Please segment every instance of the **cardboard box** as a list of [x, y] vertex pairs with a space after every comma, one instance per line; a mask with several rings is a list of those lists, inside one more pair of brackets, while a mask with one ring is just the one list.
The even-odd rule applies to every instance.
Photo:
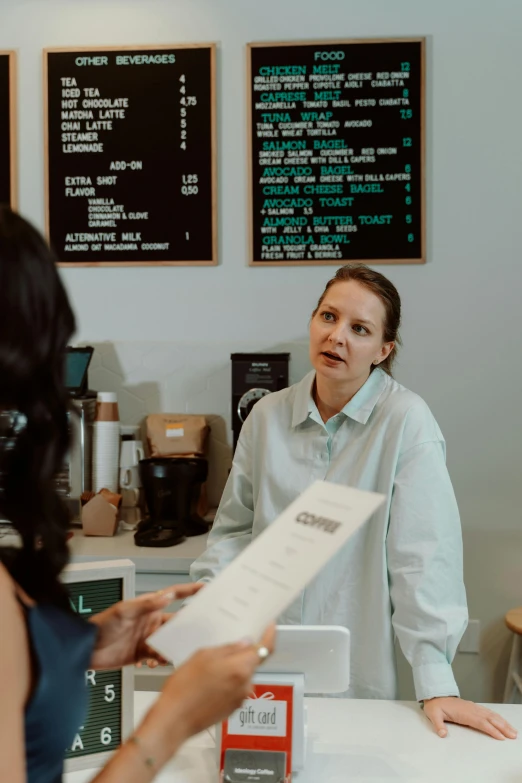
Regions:
[[117, 532], [118, 526], [118, 511], [116, 507], [112, 505], [101, 495], [97, 493], [82, 509], [82, 526], [84, 535], [89, 536], [113, 536]]

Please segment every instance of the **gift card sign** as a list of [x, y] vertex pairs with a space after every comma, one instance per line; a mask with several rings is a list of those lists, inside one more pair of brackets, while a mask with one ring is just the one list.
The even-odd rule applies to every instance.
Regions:
[[260, 781], [270, 781], [274, 783], [284, 783], [290, 781], [292, 764], [293, 710], [293, 685], [269, 685], [263, 684], [253, 684], [251, 697], [222, 724], [220, 759], [221, 780], [225, 783], [256, 783]]
[[258, 699], [254, 700], [247, 700], [242, 707], [231, 716], [228, 721], [228, 732], [235, 735], [252, 735], [252, 733], [274, 737], [285, 737], [287, 732], [287, 705], [286, 701], [271, 700], [265, 704], [265, 699]]

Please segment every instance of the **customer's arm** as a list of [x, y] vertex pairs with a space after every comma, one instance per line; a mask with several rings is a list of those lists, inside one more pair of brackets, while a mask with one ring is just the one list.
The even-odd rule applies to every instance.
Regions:
[[[93, 783], [148, 783], [189, 737], [228, 717], [249, 695], [252, 677], [259, 664], [259, 657], [255, 646], [243, 643], [199, 651], [169, 678], [159, 698], [134, 733], [135, 741], [126, 741], [101, 772], [93, 779]], [[274, 627], [267, 631], [261, 643], [272, 650], [274, 642]]]
[[24, 710], [30, 687], [30, 658], [25, 625], [20, 607], [15, 597], [12, 581], [0, 564], [0, 692], [1, 696], [0, 717], [0, 780], [12, 783], [26, 783], [24, 735]]
[[232, 468], [208, 539], [207, 550], [191, 565], [190, 574], [193, 581], [201, 582], [209, 581], [219, 573], [250, 544], [252, 537], [252, 528], [254, 516], [253, 475], [253, 414], [249, 415], [243, 426], [234, 456]]

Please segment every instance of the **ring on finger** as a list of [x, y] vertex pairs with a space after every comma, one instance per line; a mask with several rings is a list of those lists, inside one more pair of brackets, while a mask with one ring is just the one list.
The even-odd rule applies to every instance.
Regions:
[[270, 653], [269, 649], [265, 646], [259, 646], [256, 651], [261, 663], [265, 661], [270, 655]]

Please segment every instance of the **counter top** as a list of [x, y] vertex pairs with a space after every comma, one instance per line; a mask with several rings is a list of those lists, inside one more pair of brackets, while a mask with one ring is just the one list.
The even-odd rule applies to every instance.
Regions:
[[68, 541], [71, 554], [71, 562], [80, 562], [126, 558], [134, 562], [137, 572], [164, 573], [173, 574], [177, 573], [187, 574], [190, 566], [195, 559], [205, 551], [208, 534], [187, 538], [179, 545], [168, 547], [137, 547], [134, 542], [134, 530], [120, 530], [114, 537], [84, 536], [81, 528], [75, 528], [73, 537]]
[[[450, 725], [448, 738], [441, 739], [434, 733], [418, 705], [413, 702], [306, 698], [308, 713], [308, 735], [307, 768], [293, 779], [298, 783], [348, 783], [398, 781], [425, 783], [477, 783], [514, 783], [522, 781], [522, 705], [485, 705], [504, 716], [519, 731], [519, 739], [500, 742], [463, 727]], [[202, 733], [189, 741], [155, 779], [156, 783], [218, 783], [214, 741], [209, 733]], [[137, 723], [157, 697], [156, 693], [136, 692], [135, 697], [135, 719]], [[64, 783], [87, 783], [95, 774], [92, 770], [72, 773], [64, 776]]]

